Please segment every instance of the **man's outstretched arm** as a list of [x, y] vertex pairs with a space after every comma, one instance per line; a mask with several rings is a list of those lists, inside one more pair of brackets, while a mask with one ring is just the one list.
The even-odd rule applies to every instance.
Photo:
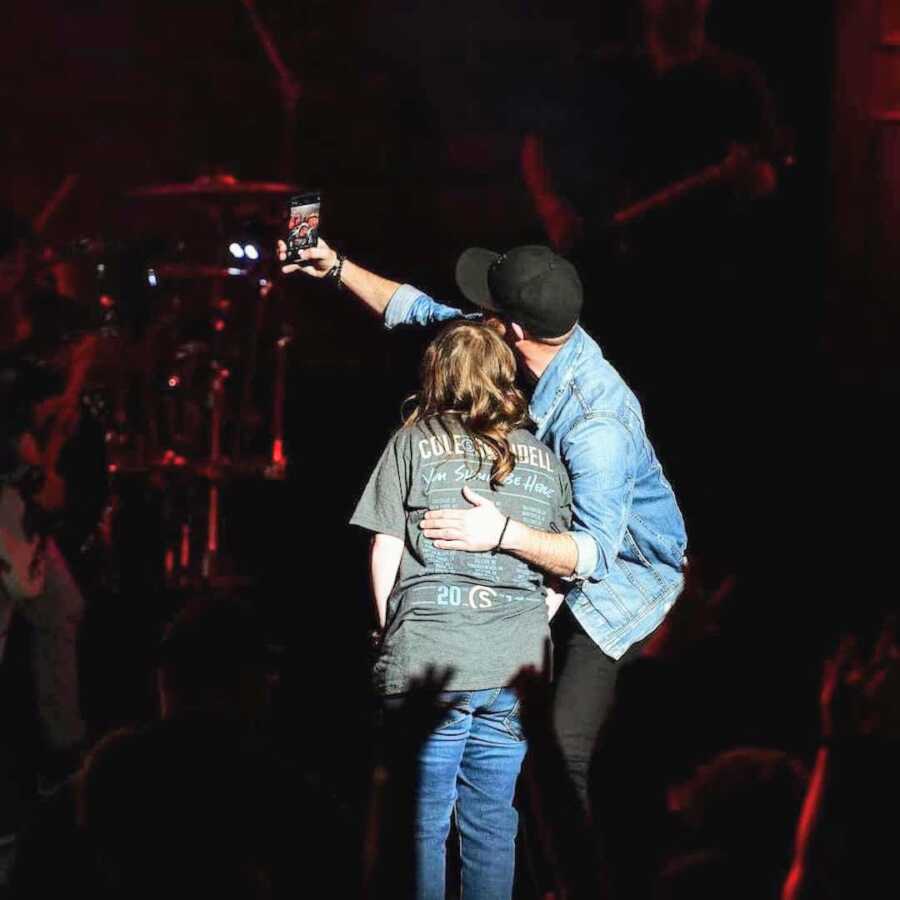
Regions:
[[[401, 285], [397, 282], [377, 275], [359, 266], [346, 258], [341, 268], [341, 284], [379, 315], [383, 315], [393, 295]], [[301, 251], [302, 264], [287, 264], [282, 266], [282, 271], [287, 274], [299, 271], [316, 278], [325, 278], [338, 262], [338, 255], [320, 236], [317, 246]], [[287, 246], [282, 240], [277, 242], [277, 253], [279, 261], [285, 262], [287, 254]]]
[[[377, 275], [345, 258], [340, 270], [340, 284], [377, 314], [383, 316], [386, 328], [390, 329], [399, 325], [411, 325], [428, 326], [458, 318], [464, 315], [458, 308], [441, 304], [411, 285], [403, 284]], [[282, 265], [282, 271], [288, 274], [300, 271], [311, 277], [323, 278], [333, 271], [338, 261], [337, 253], [320, 237], [317, 247], [301, 251], [302, 263]], [[279, 261], [286, 261], [287, 248], [283, 241], [278, 241], [276, 250]]]
[[494, 503], [466, 486], [462, 494], [473, 506], [468, 510], [450, 509], [428, 511], [420, 524], [426, 537], [432, 540], [439, 549], [459, 550], [479, 552], [498, 548], [523, 560], [543, 571], [562, 577], [572, 576], [579, 567], [579, 545], [570, 533], [558, 534], [536, 530], [516, 520], [507, 518]]

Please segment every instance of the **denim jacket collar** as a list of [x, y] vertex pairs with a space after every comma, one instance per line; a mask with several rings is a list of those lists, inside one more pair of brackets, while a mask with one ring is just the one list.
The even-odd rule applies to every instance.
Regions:
[[581, 358], [585, 342], [585, 333], [578, 325], [573, 335], [551, 361], [538, 380], [531, 399], [529, 410], [532, 419], [537, 427], [537, 435], [541, 438], [546, 424], [562, 398], [573, 377]]

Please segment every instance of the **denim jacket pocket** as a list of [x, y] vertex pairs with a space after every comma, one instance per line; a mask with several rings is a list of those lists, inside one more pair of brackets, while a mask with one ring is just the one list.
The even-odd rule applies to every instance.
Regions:
[[626, 528], [624, 534], [624, 543], [627, 545], [628, 553], [633, 559], [645, 568], [652, 569], [652, 564], [643, 553], [632, 535], [630, 528]]

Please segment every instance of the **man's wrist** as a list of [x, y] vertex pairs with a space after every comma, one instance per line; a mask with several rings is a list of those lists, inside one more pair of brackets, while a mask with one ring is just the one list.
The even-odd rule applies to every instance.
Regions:
[[510, 516], [505, 516], [503, 524], [502, 524], [498, 539], [495, 545], [491, 550], [492, 554], [504, 549], [504, 539], [511, 521], [512, 521]]
[[527, 536], [528, 526], [514, 519], [509, 518], [505, 531], [499, 544], [498, 549], [513, 553], [520, 551], [524, 549]]
[[346, 262], [346, 256], [341, 253], [335, 252], [332, 265], [329, 269], [326, 275], [333, 283], [336, 288], [340, 290], [344, 288], [343, 279], [343, 269]]

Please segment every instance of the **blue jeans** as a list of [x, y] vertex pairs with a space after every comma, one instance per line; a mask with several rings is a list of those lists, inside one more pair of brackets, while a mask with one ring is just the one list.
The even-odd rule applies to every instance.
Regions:
[[443, 900], [445, 893], [446, 843], [454, 810], [460, 839], [461, 887], [463, 900], [508, 900], [512, 895], [518, 815], [513, 804], [516, 783], [526, 749], [518, 714], [518, 698], [510, 688], [493, 688], [474, 691], [441, 693], [441, 703], [449, 706], [445, 717], [424, 743], [418, 759], [418, 796], [415, 818], [416, 895], [419, 900]]

